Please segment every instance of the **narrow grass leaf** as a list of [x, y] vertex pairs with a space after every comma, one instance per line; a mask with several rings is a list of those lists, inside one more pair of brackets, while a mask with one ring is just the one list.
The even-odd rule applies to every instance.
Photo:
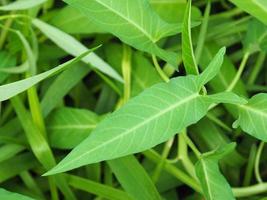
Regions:
[[[51, 40], [61, 48], [70, 54], [74, 56], [78, 56], [89, 49], [86, 47], [72, 36], [38, 19], [35, 19], [31, 22], [39, 29]], [[117, 80], [121, 82], [123, 82], [121, 76], [108, 64], [94, 53], [92, 53], [87, 56], [83, 57], [81, 60], [87, 64], [89, 64], [94, 67], [100, 71]]]
[[182, 36], [182, 57], [185, 69], [187, 74], [199, 74], [198, 67], [195, 59], [193, 47], [192, 43], [191, 32], [191, 0], [189, 0], [186, 8], [185, 15], [183, 23]]
[[40, 74], [33, 76], [29, 78], [4, 85], [0, 86], [0, 101], [3, 101], [8, 99], [26, 90], [43, 80], [57, 74], [81, 59], [93, 50], [89, 50], [91, 51], [86, 52], [75, 58], [50, 70]]
[[70, 185], [75, 188], [89, 193], [94, 194], [98, 196], [106, 199], [119, 200], [133, 200], [127, 193], [121, 190], [113, 188], [113, 187], [95, 182], [87, 179], [72, 175], [68, 175], [67, 178]]
[[127, 192], [129, 194], [134, 198], [132, 199], [145, 200], [160, 200], [162, 199], [155, 186], [151, 179], [146, 172], [142, 166], [138, 161], [133, 155], [128, 156], [117, 159], [108, 161], [108, 163], [111, 168], [111, 169], [119, 181], [122, 186]]

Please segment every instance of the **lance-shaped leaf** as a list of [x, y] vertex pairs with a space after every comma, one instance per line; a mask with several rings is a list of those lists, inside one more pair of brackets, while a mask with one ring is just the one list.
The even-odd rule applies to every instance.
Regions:
[[126, 43], [140, 50], [156, 55], [176, 67], [177, 63], [177, 57], [175, 53], [166, 51], [158, 47], [156, 43], [162, 38], [177, 33], [181, 31], [181, 24], [169, 24], [160, 18], [151, 7], [147, 0], [89, 0], [65, 0], [69, 5], [77, 9], [86, 16], [103, 30], [112, 33]]
[[187, 74], [199, 74], [198, 69], [194, 54], [192, 42], [191, 33], [191, 0], [189, 0], [186, 9], [183, 23], [182, 36], [182, 57], [185, 68]]
[[263, 0], [229, 0], [233, 3], [240, 8], [258, 19], [267, 25], [267, 1]]
[[[91, 135], [79, 145], [64, 159], [54, 168], [45, 175], [49, 175], [69, 170], [88, 164], [120, 157], [131, 154], [143, 151], [152, 147], [165, 141], [188, 126], [195, 123], [203, 117], [207, 112], [209, 107], [214, 101], [208, 96], [203, 96], [198, 93], [203, 84], [213, 78], [216, 74], [208, 71], [217, 70], [220, 68], [215, 68], [211, 65], [206, 68], [211, 76], [206, 77], [190, 75], [185, 77], [174, 78], [167, 83], [160, 83], [153, 86], [131, 100], [121, 108], [103, 120], [91, 134]], [[221, 59], [225, 53], [222, 48], [214, 59]]]
[[8, 99], [30, 88], [36, 84], [64, 70], [73, 64], [77, 62], [83, 58], [85, 56], [94, 50], [93, 48], [92, 50], [88, 51], [73, 59], [50, 70], [23, 80], [18, 81], [0, 86], [0, 101], [3, 101]]
[[[64, 50], [70, 54], [74, 56], [77, 56], [84, 52], [90, 50], [73, 37], [70, 35], [38, 19], [35, 19], [31, 22], [39, 29], [50, 39], [57, 45]], [[119, 81], [123, 82], [123, 81], [120, 75], [108, 64], [94, 53], [92, 53], [80, 59], [84, 62], [89, 64], [95, 68]]]
[[220, 147], [214, 151], [203, 154], [195, 166], [196, 174], [199, 180], [206, 200], [231, 200], [235, 199], [232, 192], [231, 188], [227, 181], [221, 173], [219, 169], [218, 161], [233, 150], [235, 147], [235, 143], [230, 143], [230, 144]]
[[240, 126], [242, 130], [254, 137], [263, 141], [267, 142], [267, 94], [262, 93], [254, 96], [249, 100], [247, 104], [239, 106], [239, 117], [237, 121], [235, 122], [233, 126], [236, 127]]

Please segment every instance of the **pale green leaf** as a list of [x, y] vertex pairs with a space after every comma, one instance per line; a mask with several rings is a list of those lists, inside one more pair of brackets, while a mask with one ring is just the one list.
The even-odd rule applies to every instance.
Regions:
[[[207, 101], [207, 96], [203, 96], [199, 94], [200, 87], [198, 76], [188, 75], [190, 76], [174, 78], [167, 83], [160, 83], [153, 86], [128, 102], [120, 109], [116, 111], [103, 120], [91, 134], [91, 135], [78, 146], [64, 159], [54, 168], [45, 175], [49, 175], [69, 170], [80, 166], [105, 160], [108, 160], [143, 151], [152, 147], [165, 141], [188, 126], [195, 123], [203, 117], [207, 112], [209, 107], [213, 102]], [[212, 74], [208, 79], [212, 79], [216, 74]]]
[[259, 51], [266, 51], [267, 49], [267, 26], [261, 22], [255, 19], [253, 19], [249, 22], [248, 26], [247, 31], [248, 29], [244, 42], [244, 46], [245, 50], [251, 52], [249, 53], [253, 53]]
[[111, 169], [121, 184], [128, 194], [129, 194], [134, 198], [132, 199], [145, 200], [160, 200], [162, 199], [156, 188], [154, 184], [142, 166], [138, 161], [133, 155], [128, 156], [124, 157], [121, 158], [108, 161], [108, 163], [111, 168]]
[[185, 69], [187, 74], [199, 74], [198, 67], [195, 59], [193, 47], [192, 43], [191, 32], [191, 0], [189, 0], [186, 8], [185, 15], [183, 23], [182, 36], [182, 57]]
[[[68, 34], [63, 32], [55, 27], [52, 26], [38, 19], [35, 19], [31, 22], [39, 29], [50, 39], [61, 48], [70, 54], [74, 56], [77, 56], [86, 51], [88, 51], [88, 48], [86, 47], [73, 37], [72, 36]], [[113, 78], [122, 82], [122, 79], [120, 75], [110, 66], [103, 60], [94, 53], [89, 54], [91, 55], [86, 56], [81, 59], [84, 62], [89, 64], [97, 69]]]
[[255, 17], [259, 20], [263, 22], [263, 23], [267, 25], [267, 1], [265, 0], [230, 0], [230, 1], [243, 10], [248, 13]]
[[[75, 9], [69, 6], [67, 6], [57, 12], [49, 22], [61, 30], [67, 33], [74, 34], [80, 34], [99, 33], [106, 33], [98, 27], [97, 24], [95, 24], [81, 13]], [[74, 23], [75, 24], [75, 28], [73, 28]]]
[[90, 19], [102, 29], [113, 34], [126, 43], [138, 49], [155, 55], [168, 62], [176, 68], [177, 62], [177, 56], [174, 52], [169, 52], [158, 47], [156, 43], [162, 38], [171, 35], [175, 34], [181, 31], [181, 24], [169, 24], [161, 19], [154, 11], [147, 0], [134, 0], [136, 1], [128, 0], [89, 0], [91, 1], [83, 0], [65, 0], [68, 4], [77, 9]]
[[231, 200], [235, 199], [233, 195], [232, 190], [230, 186], [227, 181], [221, 173], [219, 168], [218, 161], [233, 150], [235, 146], [235, 143], [230, 143], [230, 144], [220, 147], [214, 151], [203, 154], [195, 166], [196, 174], [199, 180], [206, 200]]
[[4, 189], [0, 188], [0, 199], [7, 200], [34, 200], [33, 198], [29, 197], [16, 193], [10, 192]]
[[65, 149], [69, 149], [73, 148], [89, 136], [90, 132], [94, 129], [99, 121], [99, 117], [94, 113], [88, 110], [82, 109], [77, 109], [71, 108], [63, 107], [58, 109], [51, 113], [48, 117], [47, 126], [47, 130], [49, 131], [49, 135], [50, 143], [53, 147]]
[[30, 88], [36, 84], [40, 82], [45, 79], [57, 74], [58, 73], [70, 66], [74, 63], [78, 61], [91, 52], [91, 50], [87, 52], [86, 52], [75, 58], [50, 70], [40, 74], [33, 76], [29, 78], [4, 85], [0, 86], [0, 101], [3, 101], [8, 99]]
[[234, 123], [234, 127], [236, 127], [240, 126], [242, 130], [254, 137], [260, 140], [267, 142], [267, 94], [262, 93], [254, 96], [250, 99], [249, 100], [247, 104], [239, 106], [239, 116], [238, 120]]
[[19, 10], [24, 10], [35, 7], [36, 6], [40, 5], [46, 2], [48, 0], [18, 0], [16, 1], [15, 1], [11, 3], [0, 7], [0, 10], [6, 11]]

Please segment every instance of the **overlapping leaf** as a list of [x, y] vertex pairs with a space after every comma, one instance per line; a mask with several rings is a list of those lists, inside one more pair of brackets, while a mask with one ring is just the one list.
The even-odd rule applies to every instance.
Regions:
[[264, 0], [230, 0], [230, 1], [243, 10], [255, 17], [259, 20], [266, 24], [267, 26], [267, 2]]
[[[55, 27], [52, 26], [38, 19], [35, 19], [31, 22], [39, 29], [49, 38], [54, 42], [61, 48], [67, 52], [74, 56], [78, 56], [84, 52], [90, 50], [69, 34], [63, 32]], [[122, 79], [120, 75], [109, 65], [103, 60], [94, 53], [92, 53], [80, 59], [82, 60], [82, 61], [91, 65], [102, 72], [115, 79], [122, 82]]]
[[74, 63], [78, 61], [92, 51], [90, 50], [91, 51], [86, 52], [79, 56], [71, 60], [52, 69], [43, 73], [33, 76], [29, 78], [11, 83], [4, 85], [0, 86], [0, 101], [3, 101], [8, 99], [30, 88], [34, 85], [45, 79], [54, 75], [60, 72], [70, 66]]
[[179, 24], [171, 25], [162, 20], [153, 10], [147, 0], [94, 0], [86, 1], [88, 0], [65, 0], [69, 5], [77, 9], [95, 23], [103, 30], [112, 33], [126, 43], [140, 50], [154, 54], [176, 67], [176, 54], [172, 52], [168, 52], [158, 47], [156, 43], [162, 38], [177, 33], [181, 31], [181, 25]]
[[77, 109], [64, 107], [58, 109], [49, 116], [47, 121], [50, 141], [52, 146], [54, 147], [66, 149], [73, 148], [79, 144], [82, 141], [89, 136], [90, 132], [95, 128], [100, 118], [94, 113], [87, 110], [81, 109]]
[[[176, 133], [182, 130], [186, 127], [196, 122], [204, 116], [208, 110], [209, 106], [214, 102], [209, 96], [203, 96], [199, 94], [200, 88], [218, 73], [219, 67], [214, 68], [214, 59], [208, 68], [199, 76], [190, 76], [175, 78], [169, 82], [156, 84], [128, 102], [120, 109], [115, 112], [100, 123], [87, 139], [86, 139], [78, 146], [62, 161], [53, 169], [46, 174], [53, 174], [69, 170], [80, 166], [105, 160], [108, 160], [143, 151], [165, 141]], [[222, 60], [225, 50], [223, 47], [214, 58], [216, 60]], [[234, 99], [238, 99], [242, 102], [237, 96], [233, 95]]]
[[240, 126], [242, 130], [243, 130], [247, 133], [256, 138], [264, 141], [267, 142], [267, 94], [262, 93], [254, 96], [249, 100], [247, 104], [239, 106], [239, 116], [238, 120], [234, 123], [234, 127], [236, 127]]
[[197, 177], [198, 177], [203, 190], [204, 195], [206, 200], [231, 200], [235, 199], [232, 192], [231, 188], [227, 181], [221, 173], [219, 169], [218, 161], [234, 149], [235, 145], [236, 144], [233, 143], [229, 144], [219, 148], [213, 152], [209, 152], [205, 154], [202, 155], [200, 159], [196, 164], [195, 168]]

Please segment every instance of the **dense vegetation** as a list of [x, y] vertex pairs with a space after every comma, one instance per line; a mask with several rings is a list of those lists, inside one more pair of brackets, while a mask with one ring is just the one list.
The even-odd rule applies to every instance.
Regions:
[[0, 169], [0, 199], [6, 200], [29, 199], [68, 199], [157, 200], [162, 199], [173, 200], [177, 199], [196, 200], [267, 199], [267, 149], [263, 146], [267, 140], [267, 78], [266, 58], [267, 42], [267, 1], [262, 0], [65, 0], [0, 0]]

